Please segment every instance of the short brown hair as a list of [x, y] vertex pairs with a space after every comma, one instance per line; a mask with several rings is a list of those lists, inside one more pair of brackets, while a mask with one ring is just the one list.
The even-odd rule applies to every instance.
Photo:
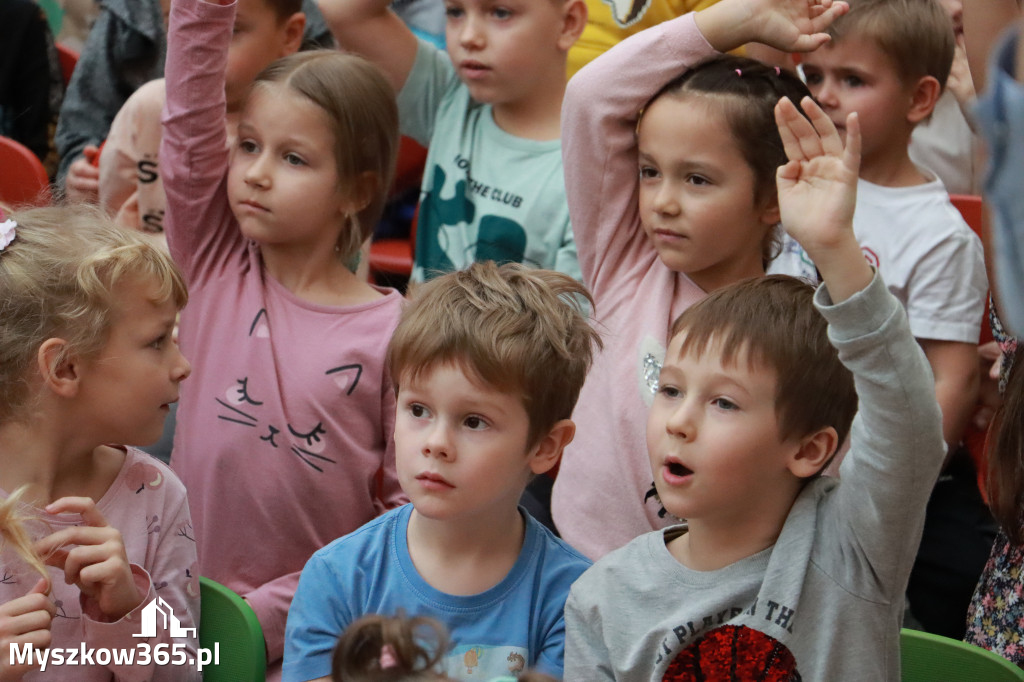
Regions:
[[469, 268], [440, 276], [418, 287], [393, 336], [386, 355], [397, 392], [400, 383], [442, 364], [455, 363], [477, 375], [485, 384], [520, 396], [530, 420], [529, 445], [535, 445], [559, 420], [570, 418], [591, 363], [594, 346], [602, 343], [581, 312], [581, 301], [594, 302], [584, 286], [569, 276], [554, 271], [530, 269], [520, 264], [497, 265], [490, 261], [471, 264]]
[[849, 11], [832, 23], [828, 31], [835, 42], [849, 36], [857, 36], [874, 42], [888, 57], [896, 73], [905, 85], [925, 76], [933, 76], [944, 88], [950, 72], [955, 50], [955, 37], [951, 18], [937, 0], [849, 0]]
[[273, 10], [279, 22], [282, 22], [295, 14], [302, 12], [302, 0], [260, 0], [265, 3], [268, 7]]
[[857, 398], [851, 373], [841, 363], [827, 336], [827, 323], [813, 305], [814, 287], [804, 281], [784, 275], [773, 275], [743, 281], [718, 290], [685, 311], [672, 325], [671, 338], [685, 331], [681, 353], [700, 357], [713, 341], [720, 349], [723, 364], [733, 364], [744, 352], [749, 362], [772, 368], [777, 374], [776, 407], [781, 438], [800, 437], [830, 426], [836, 429], [840, 445], [845, 439], [857, 408]]
[[[372, 233], [382, 214], [394, 172], [399, 141], [397, 107], [394, 90], [377, 67], [361, 57], [332, 50], [313, 50], [289, 55], [272, 63], [256, 77], [252, 87], [265, 87], [269, 83], [280, 84], [317, 105], [327, 116], [335, 141], [334, 152], [339, 181], [343, 189], [355, 199], [366, 202], [364, 207], [350, 219], [349, 229], [343, 231], [337, 243], [339, 259], [346, 263], [357, 253], [361, 245]], [[365, 196], [357, 195], [365, 189]]]

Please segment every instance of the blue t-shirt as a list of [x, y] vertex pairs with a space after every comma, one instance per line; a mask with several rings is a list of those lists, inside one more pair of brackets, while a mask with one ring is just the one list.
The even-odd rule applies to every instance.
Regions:
[[316, 552], [305, 566], [287, 620], [283, 673], [284, 682], [300, 682], [330, 675], [332, 650], [344, 628], [361, 616], [373, 613], [393, 615], [401, 608], [409, 616], [430, 616], [448, 627], [453, 645], [445, 661], [446, 673], [458, 679], [487, 679], [532, 668], [561, 678], [563, 667], [564, 631], [563, 610], [570, 586], [592, 563], [555, 536], [521, 509], [526, 523], [524, 543], [515, 565], [501, 582], [485, 592], [469, 596], [450, 595], [433, 588], [416, 571], [408, 551], [407, 528], [413, 505], [405, 505], [389, 512]]

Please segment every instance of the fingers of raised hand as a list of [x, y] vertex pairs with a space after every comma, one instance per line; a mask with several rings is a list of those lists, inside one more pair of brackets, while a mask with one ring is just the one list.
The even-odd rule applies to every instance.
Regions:
[[46, 506], [46, 511], [51, 514], [70, 513], [79, 513], [87, 526], [107, 526], [108, 524], [105, 518], [97, 508], [93, 499], [88, 497], [79, 497], [70, 496], [60, 498]]

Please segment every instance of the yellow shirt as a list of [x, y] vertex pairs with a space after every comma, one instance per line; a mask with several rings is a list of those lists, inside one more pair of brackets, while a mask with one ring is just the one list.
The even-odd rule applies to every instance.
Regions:
[[588, 11], [588, 20], [581, 37], [569, 51], [567, 72], [570, 78], [587, 63], [620, 41], [642, 30], [689, 12], [700, 10], [713, 4], [718, 0], [585, 0]]

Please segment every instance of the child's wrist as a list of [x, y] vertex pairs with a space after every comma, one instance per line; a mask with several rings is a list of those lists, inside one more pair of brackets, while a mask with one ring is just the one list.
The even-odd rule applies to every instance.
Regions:
[[696, 13], [694, 19], [698, 29], [710, 45], [720, 52], [725, 52], [738, 48], [754, 39], [754, 33], [748, 27], [750, 16], [749, 6], [744, 2], [737, 2], [733, 0], [724, 0]]

